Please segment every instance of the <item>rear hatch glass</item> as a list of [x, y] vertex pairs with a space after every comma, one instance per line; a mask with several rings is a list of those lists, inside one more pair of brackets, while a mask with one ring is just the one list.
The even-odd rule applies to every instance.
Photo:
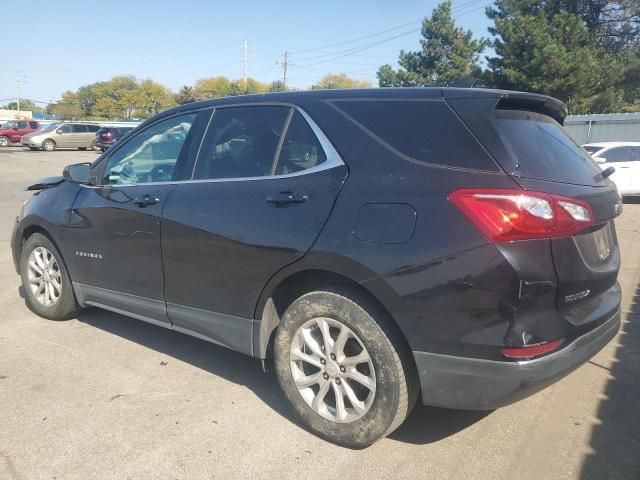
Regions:
[[545, 115], [532, 112], [513, 110], [496, 110], [494, 122], [498, 133], [506, 145], [510, 147], [517, 160], [518, 168], [511, 174], [518, 176], [580, 185], [603, 186], [608, 185], [598, 174], [602, 171], [589, 154], [578, 145], [555, 120]]

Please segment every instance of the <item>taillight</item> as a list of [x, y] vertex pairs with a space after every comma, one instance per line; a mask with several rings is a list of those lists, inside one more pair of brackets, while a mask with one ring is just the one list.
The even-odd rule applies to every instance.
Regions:
[[112, 135], [112, 133], [110, 132], [106, 132], [101, 134], [102, 137], [110, 138]]
[[513, 347], [500, 349], [504, 356], [515, 359], [530, 359], [552, 351], [558, 348], [562, 342], [562, 340], [555, 340], [548, 342], [544, 342], [532, 345], [521, 347]]
[[449, 198], [490, 241], [496, 243], [518, 240], [567, 236], [573, 235], [593, 225], [593, 215], [590, 205], [583, 201], [547, 193], [508, 189], [461, 189], [450, 193]]

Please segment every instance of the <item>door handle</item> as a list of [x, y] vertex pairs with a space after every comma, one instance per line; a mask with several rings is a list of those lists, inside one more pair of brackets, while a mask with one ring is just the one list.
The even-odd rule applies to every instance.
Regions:
[[293, 193], [289, 191], [287, 191], [274, 194], [267, 197], [266, 201], [273, 204], [277, 206], [283, 206], [291, 204], [303, 203], [308, 200], [308, 195], [305, 194]]
[[135, 204], [142, 208], [159, 203], [160, 199], [156, 197], [154, 197], [148, 194], [146, 194], [133, 200], [131, 202]]

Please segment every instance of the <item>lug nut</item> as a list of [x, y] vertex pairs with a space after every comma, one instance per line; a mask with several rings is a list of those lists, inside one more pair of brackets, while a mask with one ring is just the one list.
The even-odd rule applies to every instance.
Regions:
[[343, 374], [346, 370], [344, 366], [340, 366], [340, 370]]
[[338, 377], [335, 381], [337, 385], [340, 385], [341, 383], [341, 381]]
[[332, 360], [335, 360], [336, 358], [335, 354], [331, 353], [330, 356]]
[[321, 357], [320, 362], [322, 365], [326, 364], [326, 361], [323, 357], [322, 359]]
[[325, 374], [324, 372], [323, 377], [326, 381], [329, 377], [330, 376], [326, 373]]

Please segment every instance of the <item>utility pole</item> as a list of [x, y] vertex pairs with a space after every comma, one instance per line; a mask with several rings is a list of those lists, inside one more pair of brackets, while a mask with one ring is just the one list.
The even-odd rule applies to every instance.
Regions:
[[283, 69], [283, 86], [286, 91], [287, 79], [288, 59], [288, 53], [286, 50], [284, 54]]
[[20, 76], [17, 72], [16, 75], [16, 91], [17, 111], [18, 111], [17, 115], [17, 119], [20, 119], [20, 80], [21, 80]]
[[248, 91], [247, 84], [247, 57], [248, 43], [246, 39], [244, 42], [244, 52], [243, 73], [243, 78], [245, 93], [249, 92]]

